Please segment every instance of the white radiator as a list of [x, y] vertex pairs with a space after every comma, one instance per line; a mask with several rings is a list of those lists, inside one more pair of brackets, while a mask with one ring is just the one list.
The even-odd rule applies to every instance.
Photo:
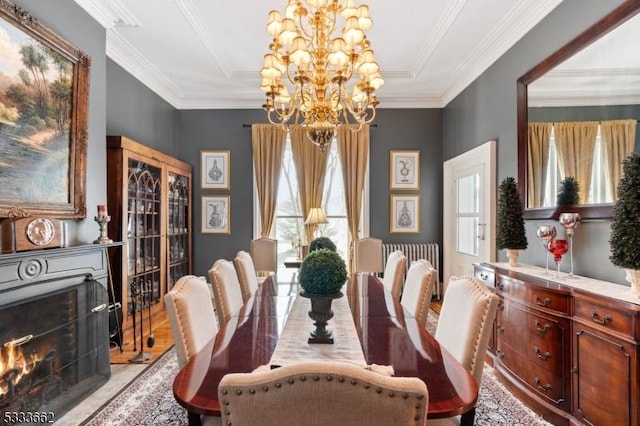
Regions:
[[[383, 243], [383, 265], [386, 265], [388, 256], [393, 252], [399, 250], [407, 257], [407, 270], [411, 263], [416, 260], [423, 259], [429, 261], [434, 268], [439, 272], [439, 245], [436, 243]], [[440, 300], [440, 284], [438, 278], [435, 288], [436, 297]]]

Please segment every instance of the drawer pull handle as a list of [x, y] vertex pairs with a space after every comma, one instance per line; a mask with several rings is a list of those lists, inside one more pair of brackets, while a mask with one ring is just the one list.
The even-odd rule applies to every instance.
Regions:
[[545, 333], [551, 328], [551, 325], [549, 323], [545, 323], [544, 326], [539, 325], [541, 324], [539, 320], [536, 319], [534, 322], [534, 326], [536, 329], [537, 330], [542, 332]]
[[497, 309], [502, 312], [504, 311], [505, 307], [503, 302], [499, 302], [498, 307]]
[[502, 351], [498, 350], [496, 352], [498, 358], [503, 359], [504, 357], [504, 353]]
[[544, 385], [539, 384], [541, 383], [539, 377], [534, 377], [534, 379], [533, 380], [537, 387], [537, 388], [546, 393], [547, 392], [549, 392], [552, 388], [551, 384], [548, 383]]
[[488, 280], [489, 277], [488, 274], [484, 273], [480, 273], [480, 279], [484, 281]]
[[544, 352], [543, 354], [537, 346], [534, 346], [533, 350], [537, 357], [545, 361], [552, 357], [550, 352]]
[[534, 303], [540, 306], [547, 307], [550, 305], [551, 301], [548, 297], [545, 297], [542, 302], [539, 302], [539, 298], [538, 295], [534, 295]]
[[497, 280], [495, 284], [497, 289], [502, 290], [504, 289], [504, 287], [502, 283], [503, 282], [498, 281]]
[[503, 329], [505, 328], [499, 325], [497, 325], [496, 329], [498, 333], [503, 334], [504, 334], [505, 329]]
[[93, 313], [99, 312], [104, 310], [107, 306], [107, 304], [105, 303], [102, 304], [92, 308], [91, 311]]
[[612, 321], [612, 317], [609, 315], [605, 315], [601, 320], [598, 314], [595, 310], [591, 310], [590, 313], [592, 320], [597, 323], [604, 325], [609, 325]]

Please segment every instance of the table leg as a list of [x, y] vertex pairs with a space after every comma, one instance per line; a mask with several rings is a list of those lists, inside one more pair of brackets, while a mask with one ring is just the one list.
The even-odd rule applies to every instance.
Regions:
[[461, 415], [461, 420], [460, 425], [463, 426], [473, 426], [474, 422], [475, 412], [475, 406], [466, 412]]
[[201, 417], [200, 415], [196, 413], [188, 412], [188, 425], [191, 426], [201, 426]]

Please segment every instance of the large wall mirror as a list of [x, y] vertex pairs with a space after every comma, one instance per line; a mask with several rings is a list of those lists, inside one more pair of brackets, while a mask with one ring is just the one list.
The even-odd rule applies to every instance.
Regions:
[[[518, 179], [521, 196], [525, 203], [525, 219], [556, 218], [563, 209], [581, 212], [583, 219], [611, 218], [617, 185], [621, 172], [621, 160], [632, 151], [640, 152], [640, 57], [637, 53], [637, 43], [640, 38], [640, 0], [629, 0], [539, 64], [518, 80]], [[580, 202], [578, 206], [556, 207], [556, 198], [561, 180], [571, 175], [578, 181], [580, 189]]]

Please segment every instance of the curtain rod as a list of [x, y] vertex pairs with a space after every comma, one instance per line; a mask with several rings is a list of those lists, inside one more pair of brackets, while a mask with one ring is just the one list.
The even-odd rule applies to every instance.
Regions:
[[[249, 124], [244, 124], [243, 122], [242, 127], [245, 128], [249, 128], [253, 125]], [[371, 127], [377, 128], [378, 126], [377, 122], [369, 125]]]

